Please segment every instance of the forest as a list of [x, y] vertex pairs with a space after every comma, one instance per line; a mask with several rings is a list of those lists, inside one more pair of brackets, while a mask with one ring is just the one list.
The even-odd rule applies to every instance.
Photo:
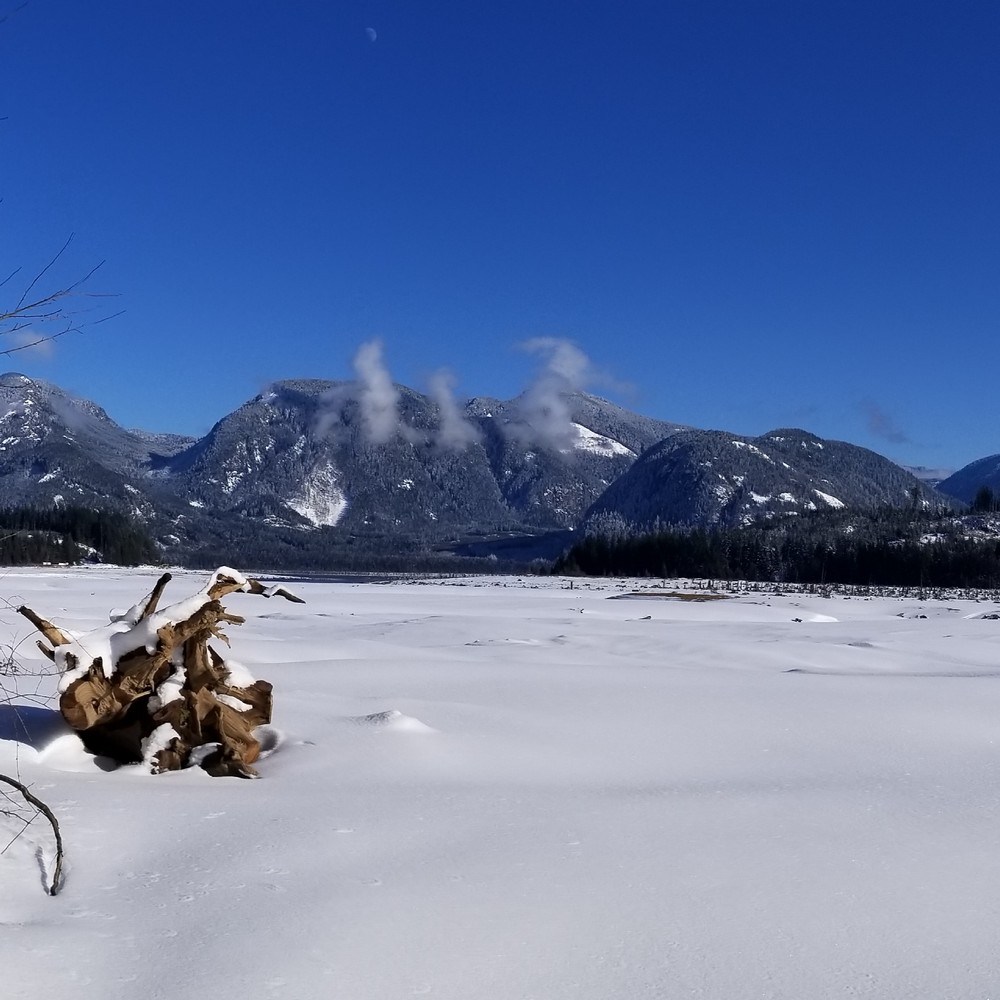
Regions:
[[[820, 510], [791, 517], [765, 517], [744, 526], [691, 528], [665, 525], [642, 531], [613, 518], [595, 523], [586, 536], [554, 560], [513, 557], [515, 551], [488, 556], [475, 545], [437, 551], [420, 540], [340, 535], [332, 530], [284, 533], [277, 545], [272, 533], [257, 533], [250, 518], [237, 540], [223, 532], [191, 552], [183, 562], [195, 569], [228, 563], [237, 549], [244, 564], [260, 571], [459, 573], [532, 573], [593, 576], [684, 577], [788, 583], [937, 587], [1000, 588], [1000, 505], [995, 494], [981, 491], [967, 513], [899, 508]], [[0, 507], [0, 565], [107, 563], [126, 566], [162, 563], [164, 556], [145, 528], [123, 513], [68, 506], [51, 509]]]
[[50, 563], [102, 562], [125, 566], [158, 563], [161, 557], [156, 545], [143, 528], [120, 512], [95, 510], [84, 507], [65, 506], [47, 509], [24, 507], [0, 508], [0, 565], [28, 565]]
[[887, 508], [861, 513], [855, 510], [819, 511], [794, 517], [757, 521], [743, 527], [683, 529], [669, 527], [647, 532], [632, 532], [620, 526], [591, 533], [554, 563], [554, 573], [604, 576], [706, 577], [723, 580], [741, 579], [806, 584], [838, 583], [863, 585], [996, 588], [1000, 585], [1000, 538], [990, 505], [982, 511], [959, 516], [949, 511], [929, 513]]

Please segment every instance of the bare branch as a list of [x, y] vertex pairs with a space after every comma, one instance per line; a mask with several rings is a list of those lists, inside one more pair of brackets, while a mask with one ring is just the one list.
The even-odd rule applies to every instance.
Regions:
[[139, 619], [140, 621], [148, 617], [155, 611], [161, 596], [166, 586], [173, 577], [169, 572], [162, 575], [152, 590], [148, 600], [142, 611]]
[[0, 282], [0, 287], [3, 287], [5, 285], [23, 269], [19, 265], [5, 278]]
[[28, 4], [28, 0], [25, 0], [16, 7], [0, 16], [0, 24], [5, 23], [12, 15], [17, 13], [24, 9]]
[[29, 608], [25, 606], [21, 606], [16, 609], [17, 613], [28, 619], [45, 638], [54, 646], [66, 645], [69, 641], [57, 627], [47, 620], [42, 618]]
[[[40, 286], [51, 279], [51, 271], [66, 253], [74, 238], [72, 234], [59, 249], [26, 285], [13, 307], [0, 305], [0, 338], [30, 330], [30, 334], [23, 334], [25, 341], [0, 350], [0, 357], [37, 347], [55, 340], [69, 333], [80, 332], [86, 325], [96, 325], [121, 315], [122, 311], [85, 321], [77, 318], [90, 310], [69, 306], [69, 299], [81, 297], [105, 299], [113, 296], [103, 293], [82, 291], [83, 287], [103, 265], [103, 260], [92, 267], [76, 280], [50, 291], [43, 291]], [[7, 286], [23, 269], [16, 267], [0, 281], [0, 288]], [[53, 329], [62, 321], [62, 327]]]
[[[25, 299], [38, 282], [57, 262], [68, 248], [74, 237], [72, 232], [63, 245], [44, 267], [38, 272], [25, 289], [14, 310], [14, 314], [18, 314], [24, 309], [33, 309], [36, 305], [25, 305]], [[41, 302], [51, 301], [66, 293], [61, 291], [42, 299]]]
[[21, 782], [7, 775], [0, 773], [0, 781], [5, 783], [17, 789], [26, 800], [47, 818], [53, 830], [56, 846], [55, 866], [49, 890], [49, 895], [54, 896], [58, 893], [61, 881], [64, 851], [60, 828], [57, 819], [47, 804], [37, 797]]

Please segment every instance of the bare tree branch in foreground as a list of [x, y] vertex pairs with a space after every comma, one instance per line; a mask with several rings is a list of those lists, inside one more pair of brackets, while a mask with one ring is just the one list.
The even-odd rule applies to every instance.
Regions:
[[[34, 807], [37, 812], [45, 816], [52, 827], [56, 845], [55, 865], [48, 893], [52, 896], [56, 895], [60, 888], [64, 853], [60, 828], [57, 819], [47, 804], [37, 797], [21, 782], [0, 772], [0, 781], [13, 787], [20, 792], [24, 799]], [[31, 820], [27, 820], [24, 829], [30, 824]]]
[[[15, 646], [3, 647], [3, 654], [0, 658], [0, 706], [11, 713], [15, 734], [29, 731], [31, 712], [50, 711], [54, 695], [50, 693], [54, 666], [48, 664], [39, 669], [23, 663], [19, 658]], [[17, 827], [0, 850], [0, 857], [30, 829], [39, 816], [44, 816], [52, 827], [56, 846], [55, 866], [53, 874], [49, 879], [39, 851], [39, 862], [51, 896], [61, 889], [64, 849], [58, 821], [49, 806], [31, 792], [30, 788], [23, 782], [18, 768], [15, 776], [0, 773], [0, 782], [12, 788], [14, 792], [0, 789], [0, 815]]]
[[[86, 327], [100, 324], [121, 315], [121, 311], [91, 319], [84, 318], [90, 309], [68, 307], [70, 300], [79, 298], [104, 299], [112, 297], [101, 293], [85, 292], [83, 287], [103, 265], [103, 261], [93, 267], [77, 280], [46, 291], [46, 278], [65, 254], [73, 239], [71, 234], [58, 252], [34, 275], [22, 289], [17, 299], [8, 305], [0, 304], [0, 337], [12, 338], [14, 342], [0, 350], [0, 357], [43, 345], [69, 333], [79, 332]], [[23, 270], [18, 266], [0, 281], [0, 290], [5, 289]]]

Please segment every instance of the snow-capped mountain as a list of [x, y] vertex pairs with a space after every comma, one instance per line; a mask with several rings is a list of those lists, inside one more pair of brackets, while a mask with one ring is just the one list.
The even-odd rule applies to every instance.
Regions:
[[940, 504], [945, 499], [912, 475], [875, 452], [843, 442], [826, 441], [800, 429], [779, 429], [758, 437], [744, 437], [722, 431], [681, 431], [648, 450], [615, 482], [589, 510], [586, 518], [593, 523], [612, 517], [641, 527], [655, 523], [686, 525], [746, 524], [761, 515], [795, 514], [823, 508], [901, 506], [913, 502], [914, 489], [919, 503]]

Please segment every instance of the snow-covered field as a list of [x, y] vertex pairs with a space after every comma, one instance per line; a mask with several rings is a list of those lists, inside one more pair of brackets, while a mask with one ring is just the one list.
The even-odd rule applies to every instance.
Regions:
[[[703, 604], [655, 598], [613, 600], [632, 585], [528, 580], [291, 585], [306, 605], [234, 594], [225, 604], [249, 622], [231, 630], [234, 657], [275, 685], [276, 750], [260, 763], [261, 781], [212, 778], [196, 770], [151, 777], [135, 768], [104, 772], [67, 737], [52, 709], [0, 707], [0, 770], [21, 775], [57, 812], [67, 842], [67, 874], [58, 897], [42, 892], [52, 853], [49, 831], [38, 821], [0, 857], [0, 994], [6, 1000], [383, 999], [425, 996], [448, 1000], [547, 1000], [911, 998], [953, 1000], [1000, 997], [1000, 621], [982, 617], [1000, 610], [991, 603], [748, 595]], [[154, 572], [56, 569], [6, 572], [3, 594], [72, 630], [103, 625], [111, 608], [133, 605], [156, 581]], [[11, 611], [2, 614], [2, 636], [40, 669], [30, 626]], [[199, 588], [204, 576], [180, 573], [167, 594], [175, 600]]]

